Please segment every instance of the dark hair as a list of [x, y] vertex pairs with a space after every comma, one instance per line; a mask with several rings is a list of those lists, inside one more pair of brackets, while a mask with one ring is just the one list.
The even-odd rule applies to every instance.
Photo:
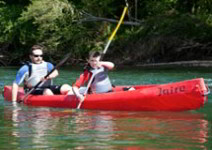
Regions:
[[98, 51], [90, 51], [89, 54], [89, 58], [93, 57], [97, 57], [101, 56], [102, 53]]
[[39, 45], [33, 45], [30, 50], [30, 55], [34, 53], [32, 52], [37, 49], [41, 49], [39, 50], [43, 51], [43, 46]]

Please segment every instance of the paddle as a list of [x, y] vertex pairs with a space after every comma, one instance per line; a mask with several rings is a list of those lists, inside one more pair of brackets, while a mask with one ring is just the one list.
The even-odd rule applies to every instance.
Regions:
[[[44, 79], [45, 79], [57, 69], [67, 61], [71, 54], [71, 52], [67, 54], [54, 68], [45, 76], [44, 75]], [[22, 100], [18, 100], [17, 102], [19, 103], [24, 101], [29, 95], [30, 94], [37, 88], [40, 86], [38, 85], [40, 85], [45, 81], [40, 81], [26, 94], [25, 95]]]
[[[123, 20], [128, 8], [128, 5], [126, 5], [124, 9], [121, 17], [115, 29], [112, 33], [108, 40], [108, 41], [104, 49], [103, 54], [104, 55], [105, 55], [107, 51], [109, 46], [113, 39], [120, 26], [123, 21]], [[97, 72], [95, 75], [94, 73], [88, 83], [87, 87], [83, 95], [85, 96], [87, 93], [90, 86], [92, 82], [94, 77], [95, 77], [96, 74], [98, 74]], [[82, 104], [84, 100], [82, 101], [80, 101], [78, 105], [77, 109], [80, 109], [81, 105]]]

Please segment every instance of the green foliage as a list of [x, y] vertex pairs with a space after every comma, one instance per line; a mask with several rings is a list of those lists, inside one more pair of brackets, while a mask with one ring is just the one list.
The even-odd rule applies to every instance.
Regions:
[[116, 15], [119, 14], [121, 12], [117, 13], [117, 9], [119, 12], [119, 10], [123, 11], [122, 10], [125, 5], [125, 3], [124, 1], [110, 0], [105, 0], [101, 1], [97, 0], [81, 0], [80, 3], [81, 1], [80, 5], [78, 1], [79, 0], [76, 0], [75, 3], [75, 4], [79, 4], [78, 5], [77, 5], [79, 9], [83, 9], [83, 10], [88, 12], [93, 15], [103, 17], [107, 17], [118, 18], [120, 17]]
[[[81, 22], [78, 20], [89, 18], [89, 14], [95, 16], [119, 20], [126, 1], [108, 0], [101, 1], [97, 0], [13, 0], [0, 0], [0, 45], [10, 45], [10, 50], [17, 54], [18, 56], [22, 55], [25, 56], [27, 51], [33, 44], [38, 43], [45, 45], [48, 50], [47, 52], [52, 56], [59, 55], [55, 58], [62, 56], [68, 51], [72, 51], [74, 57], [79, 57], [83, 58], [87, 56], [88, 51], [93, 50], [102, 50], [104, 47], [108, 38], [111, 34], [117, 23], [92, 21], [88, 22]], [[128, 21], [140, 21], [142, 22], [140, 26], [126, 26], [122, 25], [110, 47], [110, 52], [119, 52], [124, 55], [122, 49], [129, 48], [129, 53], [126, 55], [130, 56], [130, 52], [134, 51], [138, 58], [139, 54], [148, 56], [153, 55], [158, 52], [163, 54], [164, 49], [168, 49], [166, 43], [167, 37], [172, 37], [177, 40], [191, 40], [204, 43], [209, 42], [212, 37], [212, 0], [144, 0], [140, 1], [136, 0], [128, 0], [129, 4], [129, 9], [128, 14], [124, 19]], [[176, 42], [169, 45], [177, 45]], [[143, 47], [143, 52], [139, 47]]]
[[[167, 61], [171, 60], [174, 61], [180, 60], [180, 58], [184, 58], [184, 60], [193, 59], [189, 57], [189, 53], [194, 59], [199, 59], [206, 56], [202, 56], [197, 53], [198, 52], [201, 54], [200, 52], [210, 54], [210, 48], [207, 43], [211, 42], [212, 37], [211, 14], [201, 14], [195, 15], [191, 13], [184, 14], [180, 13], [175, 10], [168, 13], [168, 11], [161, 12], [160, 14], [156, 14], [147, 17], [140, 27], [135, 27], [132, 29], [127, 29], [125, 34], [121, 36], [119, 35], [120, 39], [116, 47], [115, 46], [116, 51], [122, 54], [125, 62], [135, 60], [143, 62], [157, 62], [158, 60], [162, 61], [163, 59]], [[198, 54], [197, 58], [193, 56]], [[179, 57], [176, 56], [179, 54]]]
[[32, 2], [28, 7], [26, 11], [24, 11], [19, 19], [19, 25], [23, 27], [21, 31], [20, 37], [23, 44], [35, 42], [37, 43], [41, 43], [49, 48], [53, 52], [58, 49], [59, 46], [63, 43], [68, 41], [72, 42], [71, 38], [75, 32], [76, 32], [74, 28], [73, 23], [77, 16], [78, 15], [74, 8], [68, 1], [64, 0], [44, 0], [46, 1], [40, 0], [32, 0]]
[[209, 14], [206, 19], [206, 23], [211, 26], [212, 26], [212, 14]]
[[9, 5], [20, 5], [24, 6], [29, 4], [30, 2], [30, 0], [1, 0], [4, 2]]
[[210, 0], [177, 0], [177, 2], [175, 6], [175, 7], [179, 12], [184, 13], [201, 14], [210, 14], [212, 11], [212, 1]]
[[0, 11], [0, 43], [5, 43], [3, 42], [9, 43], [13, 42], [14, 36], [16, 35], [16, 31], [17, 23], [16, 21], [20, 14], [23, 8], [19, 5], [12, 5], [10, 6], [6, 5], [6, 3], [2, 1], [0, 1], [0, 6], [1, 4]]
[[144, 26], [140, 27], [140, 30], [139, 35], [143, 37], [156, 36], [176, 36], [182, 39], [199, 39], [206, 40], [210, 37], [208, 36], [212, 37], [212, 34], [207, 34], [212, 32], [211, 27], [196, 17], [189, 15], [173, 15], [171, 16], [158, 16], [150, 18], [147, 20]]

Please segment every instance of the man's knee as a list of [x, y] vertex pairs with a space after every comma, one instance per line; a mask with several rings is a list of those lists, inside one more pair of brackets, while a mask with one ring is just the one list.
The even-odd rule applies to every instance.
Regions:
[[70, 85], [66, 84], [65, 84], [63, 85], [62, 85], [60, 90], [61, 94], [65, 94], [63, 95], [70, 93], [68, 94], [73, 93], [72, 91], [72, 87]]
[[44, 89], [43, 94], [44, 95], [54, 95], [52, 91], [49, 89]]

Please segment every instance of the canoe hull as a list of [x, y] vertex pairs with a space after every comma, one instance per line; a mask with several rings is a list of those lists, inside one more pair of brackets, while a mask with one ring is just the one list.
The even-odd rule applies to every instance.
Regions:
[[[127, 91], [122, 91], [124, 86], [118, 86], [114, 88], [114, 92], [107, 93], [101, 94], [93, 94], [87, 95], [85, 101], [81, 104], [81, 109], [109, 110], [128, 111], [177, 111], [194, 110], [203, 107], [205, 103], [208, 99], [208, 89], [205, 84], [203, 78], [194, 79], [178, 82], [165, 84], [151, 85], [137, 85], [133, 87], [137, 90]], [[24, 99], [24, 104], [34, 106], [54, 107], [63, 108], [76, 108], [79, 102], [75, 96], [71, 95], [58, 95], [48, 96], [38, 95], [40, 96], [29, 95], [25, 101]], [[5, 100], [11, 101], [11, 86], [4, 86], [4, 96]], [[19, 88], [18, 99], [22, 99], [24, 95], [23, 88]]]

